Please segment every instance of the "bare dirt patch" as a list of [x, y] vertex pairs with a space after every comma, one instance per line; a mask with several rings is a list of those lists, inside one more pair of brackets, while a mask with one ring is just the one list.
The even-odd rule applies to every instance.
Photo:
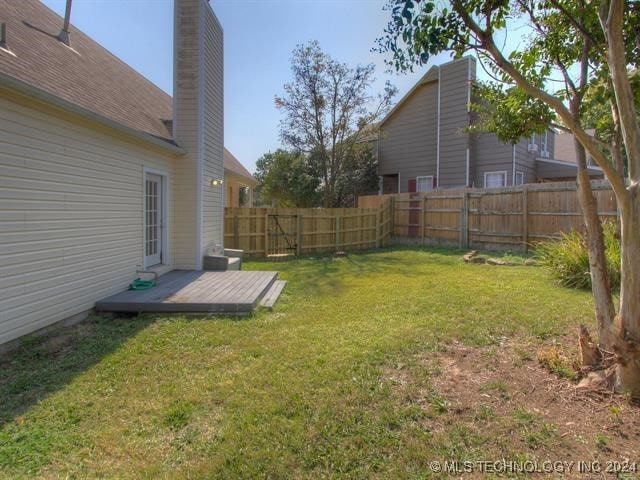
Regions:
[[[627, 470], [618, 478], [640, 478], [640, 407], [623, 396], [599, 394], [578, 390], [576, 380], [558, 376], [571, 374], [570, 367], [552, 373], [538, 362], [536, 351], [540, 349], [558, 349], [569, 364], [577, 353], [569, 336], [554, 346], [536, 344], [524, 345], [511, 341], [492, 347], [470, 347], [456, 342], [448, 344], [441, 351], [430, 353], [417, 359], [410, 368], [401, 366], [386, 372], [395, 392], [405, 405], [409, 402], [420, 405], [425, 414], [422, 421], [443, 454], [458, 460], [494, 460], [503, 459], [520, 460], [594, 462], [603, 470], [598, 477], [611, 477], [604, 470], [608, 464], [612, 470]], [[429, 371], [428, 380], [424, 380], [424, 374], [413, 378], [419, 368]], [[578, 467], [574, 465], [569, 476], [585, 478], [579, 474]]]

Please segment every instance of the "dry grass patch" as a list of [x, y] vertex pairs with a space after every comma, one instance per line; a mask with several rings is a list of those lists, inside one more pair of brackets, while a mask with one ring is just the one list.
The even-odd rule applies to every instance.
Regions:
[[[430, 433], [442, 460], [495, 460], [503, 458], [511, 460], [594, 461], [640, 461], [640, 408], [623, 397], [595, 395], [578, 390], [565, 371], [575, 355], [569, 337], [563, 337], [551, 345], [540, 345], [538, 339], [524, 345], [517, 339], [505, 340], [497, 346], [472, 347], [453, 341], [440, 351], [417, 356], [411, 367], [399, 366], [385, 369], [385, 378], [391, 384], [398, 403], [406, 407], [408, 402], [419, 406], [425, 414], [421, 421], [423, 428]], [[413, 379], [413, 374], [420, 369], [431, 372], [428, 378]], [[526, 352], [542, 352], [537, 360]]]

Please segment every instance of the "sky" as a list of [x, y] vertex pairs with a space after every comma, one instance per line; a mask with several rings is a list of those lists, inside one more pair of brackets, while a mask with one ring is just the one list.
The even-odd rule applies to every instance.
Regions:
[[[372, 93], [381, 91], [387, 79], [399, 89], [396, 100], [400, 99], [424, 73], [428, 66], [405, 75], [386, 72], [383, 55], [371, 51], [377, 38], [381, 36], [390, 14], [382, 9], [386, 0], [211, 0], [211, 4], [224, 29], [225, 77], [224, 94], [225, 146], [253, 173], [256, 161], [263, 153], [277, 149], [281, 144], [279, 137], [280, 112], [274, 106], [274, 96], [283, 93], [283, 85], [291, 79], [290, 60], [292, 51], [297, 44], [318, 40], [322, 48], [337, 60], [354, 65], [372, 63], [376, 65], [376, 79]], [[173, 0], [73, 0], [71, 23], [168, 93], [172, 95], [173, 79]], [[60, 15], [64, 14], [66, 0], [42, 0], [46, 5]], [[439, 55], [429, 65], [449, 60], [449, 55]]]

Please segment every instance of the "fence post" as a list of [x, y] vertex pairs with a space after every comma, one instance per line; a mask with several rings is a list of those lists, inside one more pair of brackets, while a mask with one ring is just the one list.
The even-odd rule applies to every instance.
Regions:
[[267, 210], [264, 219], [264, 254], [266, 258], [268, 255], [269, 231], [268, 233], [268, 219], [269, 215]]
[[238, 214], [234, 214], [233, 221], [233, 226], [234, 244], [233, 248], [238, 249], [240, 248], [239, 235], [239, 219], [237, 215]]
[[528, 206], [528, 186], [524, 184], [523, 188], [522, 209], [522, 226], [523, 230], [522, 234], [523, 240], [524, 251], [528, 253], [528, 232], [529, 228], [528, 221], [529, 216], [528, 215], [529, 211]]
[[300, 256], [302, 252], [303, 226], [304, 225], [303, 220], [303, 215], [298, 213], [297, 218], [296, 241], [296, 256]]
[[469, 193], [465, 188], [462, 198], [462, 207], [460, 213], [460, 248], [469, 248], [468, 228], [469, 206]]
[[342, 219], [338, 214], [335, 218], [335, 245], [336, 251], [339, 251], [340, 249], [341, 238], [340, 234], [341, 222]]

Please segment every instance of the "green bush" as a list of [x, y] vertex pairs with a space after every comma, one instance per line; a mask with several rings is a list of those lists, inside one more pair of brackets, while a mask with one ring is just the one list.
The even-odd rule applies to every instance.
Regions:
[[[591, 288], [591, 282], [589, 262], [584, 236], [576, 231], [562, 234], [561, 240], [538, 244], [536, 248], [536, 256], [541, 264], [550, 268], [551, 273], [560, 285], [572, 288]], [[616, 232], [616, 226], [614, 222], [603, 222], [606, 265], [613, 290], [619, 289], [620, 283], [620, 247]]]

